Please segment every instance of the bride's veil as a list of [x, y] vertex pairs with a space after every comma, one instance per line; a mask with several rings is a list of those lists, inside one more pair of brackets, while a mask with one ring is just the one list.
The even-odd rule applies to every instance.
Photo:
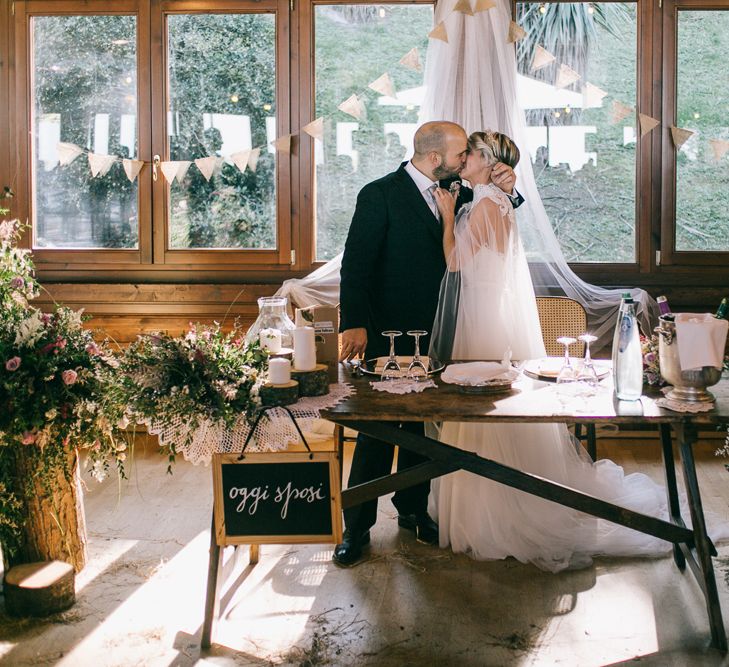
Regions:
[[[511, 18], [509, 0], [496, 0], [497, 6], [470, 16], [453, 10], [457, 0], [442, 0], [436, 4], [436, 23], [445, 20], [449, 42], [431, 38], [428, 50], [425, 77], [426, 96], [422, 107], [420, 121], [449, 120], [461, 124], [468, 133], [489, 128], [506, 134], [514, 140], [522, 152], [522, 158], [516, 169], [517, 187], [527, 201], [517, 210], [517, 222], [525, 249], [536, 294], [567, 296], [580, 302], [586, 309], [591, 332], [598, 336], [597, 348], [609, 343], [621, 295], [625, 290], [609, 289], [589, 284], [577, 276], [567, 263], [548, 219], [537, 188], [527, 148], [525, 117], [517, 102], [516, 79], [517, 71], [514, 45], [506, 41]], [[305, 278], [286, 281], [279, 292], [301, 305], [338, 303], [341, 254]], [[654, 300], [643, 290], [631, 289], [643, 330], [650, 332], [658, 311]]]

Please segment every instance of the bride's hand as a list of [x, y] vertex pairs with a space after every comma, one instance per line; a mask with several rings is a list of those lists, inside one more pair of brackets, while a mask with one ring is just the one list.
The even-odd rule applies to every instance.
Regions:
[[442, 219], [444, 223], [453, 222], [455, 217], [454, 210], [455, 212], [456, 197], [448, 190], [441, 188], [437, 188], [435, 191], [435, 200]]

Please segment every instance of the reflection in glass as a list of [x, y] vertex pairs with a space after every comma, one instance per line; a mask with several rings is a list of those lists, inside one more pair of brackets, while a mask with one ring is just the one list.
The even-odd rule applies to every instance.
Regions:
[[[31, 30], [33, 65], [31, 86], [32, 102], [32, 155], [34, 248], [136, 248], [138, 244], [138, 189], [136, 181], [129, 182], [119, 158], [137, 158], [137, 80], [136, 19], [131, 16], [88, 16], [32, 17]], [[99, 155], [117, 157], [106, 173], [92, 176], [87, 155], [81, 153], [69, 164], [60, 166], [58, 142], [72, 144]]]
[[729, 11], [686, 11], [678, 10], [677, 71], [677, 109], [676, 126], [695, 132], [676, 154], [676, 249], [680, 251], [729, 251], [729, 157], [727, 148], [729, 140], [729, 79], [726, 66], [726, 55], [729, 50]]
[[[424, 96], [423, 73], [398, 65], [398, 59], [417, 47], [423, 66], [428, 43], [427, 36], [433, 25], [433, 5], [385, 5], [315, 5], [315, 117], [325, 116], [323, 141], [314, 140], [316, 241], [317, 260], [329, 260], [343, 249], [359, 190], [367, 183], [394, 170], [412, 154], [412, 139], [418, 124], [418, 112]], [[338, 110], [338, 106], [353, 94], [361, 96], [365, 113], [359, 119]], [[394, 84], [394, 97], [379, 94], [367, 87], [387, 71]]]
[[[517, 6], [517, 21], [528, 33], [517, 45], [518, 70], [517, 91], [520, 104], [526, 113], [528, 147], [523, 147], [522, 156], [529, 152], [538, 187], [549, 218], [566, 259], [572, 262], [635, 262], [635, 158], [636, 136], [635, 123], [637, 52], [637, 16], [635, 3], [553, 3], [519, 2]], [[559, 70], [562, 63], [576, 71], [581, 79], [570, 85], [557, 87]], [[552, 63], [540, 68], [532, 69], [537, 45], [556, 57]], [[627, 112], [622, 118], [614, 116], [614, 103], [620, 103]]]
[[[271, 14], [189, 15], [168, 15], [169, 108], [168, 113], [169, 160], [193, 162], [182, 178], [176, 178], [170, 187], [169, 248], [274, 248], [276, 244], [276, 173], [275, 150], [268, 144], [276, 138], [276, 119], [275, 16]], [[249, 167], [243, 172], [235, 163], [243, 151], [262, 147], [254, 170]], [[208, 157], [218, 158], [208, 181], [193, 160]]]

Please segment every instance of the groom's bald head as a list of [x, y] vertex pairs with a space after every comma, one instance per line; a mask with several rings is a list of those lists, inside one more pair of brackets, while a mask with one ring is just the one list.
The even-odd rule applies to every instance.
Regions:
[[467, 136], [463, 128], [455, 123], [444, 121], [433, 121], [424, 124], [417, 129], [414, 138], [414, 156], [412, 162], [419, 170], [434, 180], [449, 178], [458, 175], [465, 162], [467, 143]]

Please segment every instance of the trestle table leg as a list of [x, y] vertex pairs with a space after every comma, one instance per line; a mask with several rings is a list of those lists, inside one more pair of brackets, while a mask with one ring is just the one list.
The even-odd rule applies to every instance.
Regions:
[[[680, 506], [678, 494], [670, 424], [659, 424], [660, 430], [662, 453], [664, 468], [666, 487], [670, 516], [673, 522], [683, 526], [684, 524], [680, 511]], [[673, 544], [673, 555], [675, 563], [680, 570], [684, 572], [686, 565], [686, 561], [683, 553], [679, 545]]]

